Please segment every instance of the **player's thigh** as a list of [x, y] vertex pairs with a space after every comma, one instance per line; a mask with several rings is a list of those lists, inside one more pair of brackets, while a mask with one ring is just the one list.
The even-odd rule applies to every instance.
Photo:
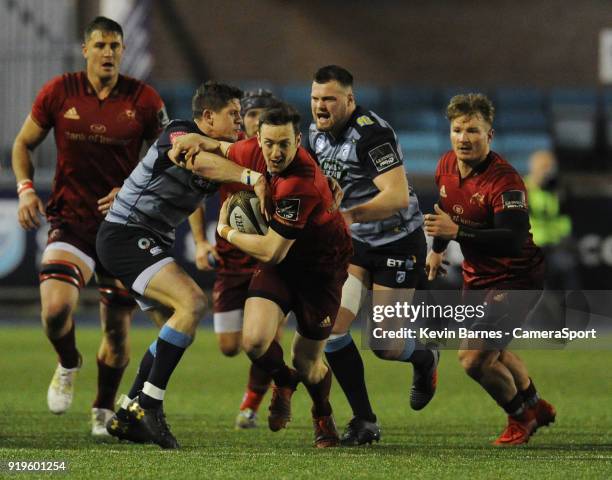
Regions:
[[309, 363], [315, 363], [322, 360], [326, 339], [322, 340], [318, 340], [307, 338], [296, 332], [294, 338], [292, 346], [292, 359], [299, 359]]
[[236, 332], [231, 332], [217, 333], [216, 336], [220, 351], [226, 356], [235, 356], [240, 352], [242, 343], [242, 334], [241, 330]]
[[144, 292], [144, 296], [159, 302], [164, 305], [172, 307], [175, 312], [183, 312], [197, 316], [201, 316], [206, 305], [204, 295], [202, 291], [195, 281], [176, 262], [172, 261], [162, 266], [149, 280]]
[[370, 280], [369, 272], [365, 268], [361, 266], [350, 264], [348, 268], [348, 276], [342, 288], [342, 295], [340, 308], [338, 312], [332, 332], [334, 334], [339, 334], [346, 333], [355, 319], [363, 303]]
[[265, 349], [274, 339], [279, 326], [283, 321], [285, 314], [279, 305], [275, 302], [267, 298], [257, 297], [249, 297], [245, 304], [242, 335], [245, 350], [249, 351], [253, 349]]

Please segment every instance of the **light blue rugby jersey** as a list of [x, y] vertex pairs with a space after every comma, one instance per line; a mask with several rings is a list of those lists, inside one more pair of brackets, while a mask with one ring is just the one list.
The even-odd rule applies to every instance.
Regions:
[[181, 223], [199, 206], [203, 199], [217, 191], [218, 185], [175, 165], [168, 159], [167, 154], [171, 147], [173, 137], [188, 133], [196, 133], [204, 135], [193, 121], [174, 120], [164, 129], [159, 138], [150, 148], [145, 156], [125, 181], [105, 219], [105, 221], [144, 228], [158, 235], [169, 246], [175, 241], [175, 229]]
[[[344, 193], [341, 208], [346, 209], [367, 202], [380, 192], [373, 181], [377, 176], [403, 164], [403, 155], [395, 133], [389, 124], [373, 112], [358, 107], [337, 139], [329, 133], [319, 132], [313, 122], [309, 129], [309, 149], [315, 156], [326, 175], [333, 177], [340, 183]], [[391, 243], [409, 235], [423, 225], [423, 216], [420, 210], [416, 194], [410, 186], [409, 206], [386, 219], [378, 221], [351, 224], [352, 238], [375, 247]]]

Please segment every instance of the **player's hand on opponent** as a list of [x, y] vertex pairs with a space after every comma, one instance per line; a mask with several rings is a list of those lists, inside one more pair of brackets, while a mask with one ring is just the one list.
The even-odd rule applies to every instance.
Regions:
[[427, 256], [425, 268], [426, 273], [429, 281], [434, 280], [438, 275], [445, 276], [447, 272], [446, 268], [449, 263], [443, 259], [444, 257], [443, 253], [437, 253], [431, 250]]
[[436, 203], [434, 207], [435, 214], [426, 214], [424, 217], [425, 232], [430, 236], [440, 238], [446, 240], [451, 240], [456, 238], [459, 227], [451, 218], [448, 214], [441, 209]]
[[40, 217], [45, 217], [45, 212], [43, 203], [34, 190], [32, 189], [22, 193], [19, 197], [18, 210], [18, 219], [21, 227], [27, 230], [35, 229], [41, 226]]
[[216, 248], [207, 241], [196, 242], [195, 249], [195, 261], [196, 267], [200, 270], [209, 271], [214, 269], [214, 266], [210, 264], [209, 259], [209, 253], [218, 263], [221, 259], [216, 250]]
[[339, 208], [344, 195], [343, 191], [340, 185], [337, 180], [332, 177], [327, 177], [329, 187], [332, 193], [333, 197], [333, 201], [332, 205], [328, 208], [328, 212], [331, 213], [335, 212]]
[[99, 199], [97, 203], [98, 205], [98, 209], [103, 215], [107, 214], [111, 207], [115, 197], [121, 188], [117, 187], [111, 190], [107, 195]]
[[254, 186], [254, 191], [258, 198], [259, 199], [261, 212], [268, 223], [271, 219], [274, 211], [274, 209], [272, 198], [272, 193], [269, 185], [266, 179], [265, 175], [261, 175], [257, 180]]
[[219, 149], [220, 142], [195, 133], [188, 133], [175, 138], [171, 149], [168, 153], [168, 156], [173, 163], [183, 168], [193, 169], [193, 162], [198, 153], [203, 152], [213, 152]]

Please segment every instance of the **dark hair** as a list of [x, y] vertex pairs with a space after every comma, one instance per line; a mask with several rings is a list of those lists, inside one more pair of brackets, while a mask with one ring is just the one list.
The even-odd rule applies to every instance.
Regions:
[[258, 89], [246, 92], [241, 100], [241, 113], [243, 116], [250, 110], [256, 108], [270, 108], [279, 104], [281, 101], [274, 96], [271, 91], [264, 89]]
[[287, 103], [279, 102], [279, 104], [263, 111], [259, 120], [259, 128], [260, 130], [263, 124], [278, 126], [285, 125], [290, 122], [293, 126], [294, 132], [296, 135], [300, 133], [300, 115], [296, 109]]
[[241, 100], [243, 93], [239, 88], [225, 84], [218, 83], [214, 81], [209, 81], [200, 85], [197, 89], [192, 99], [192, 108], [193, 118], [200, 118], [205, 110], [210, 110], [217, 112], [224, 108], [231, 100], [236, 99]]
[[124, 37], [122, 28], [120, 24], [113, 20], [103, 16], [98, 16], [87, 25], [84, 31], [84, 41], [86, 42], [94, 31], [111, 32], [117, 33], [123, 38]]
[[353, 84], [353, 76], [349, 71], [337, 65], [328, 65], [318, 69], [314, 75], [313, 80], [317, 83], [323, 84], [334, 80], [344, 87], [351, 87]]
[[448, 120], [452, 122], [456, 118], [466, 115], [470, 116], [480, 114], [489, 125], [493, 124], [495, 109], [490, 99], [485, 95], [481, 93], [469, 93], [467, 94], [462, 94], [452, 97], [446, 111], [446, 116]]

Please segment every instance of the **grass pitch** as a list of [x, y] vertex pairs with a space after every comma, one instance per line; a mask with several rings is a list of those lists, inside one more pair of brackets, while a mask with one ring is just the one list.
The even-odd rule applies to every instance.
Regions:
[[[166, 452], [153, 445], [142, 446], [112, 441], [95, 441], [89, 436], [88, 423], [90, 406], [95, 394], [95, 354], [100, 336], [96, 328], [78, 328], [77, 341], [85, 362], [77, 383], [75, 401], [69, 413], [57, 417], [46, 410], [46, 390], [55, 366], [55, 357], [41, 330], [34, 327], [0, 327], [0, 365], [3, 377], [0, 392], [0, 475], [7, 475], [6, 462], [20, 460], [66, 460], [71, 478], [120, 479], [157, 478], [402, 478], [468, 478], [612, 478], [612, 390], [610, 373], [612, 351], [587, 352], [547, 351], [520, 351], [541, 394], [558, 408], [557, 422], [550, 428], [541, 429], [526, 447], [496, 449], [489, 444], [505, 426], [504, 415], [479, 387], [461, 371], [453, 351], [442, 352], [438, 391], [432, 403], [422, 412], [411, 411], [407, 402], [412, 369], [409, 365], [378, 360], [369, 352], [363, 352], [371, 399], [383, 429], [382, 442], [371, 447], [317, 451], [312, 446], [312, 428], [309, 417], [309, 400], [303, 386], [295, 393], [293, 405], [294, 418], [288, 429], [274, 434], [267, 429], [266, 414], [269, 394], [264, 401], [259, 429], [248, 431], [234, 431], [233, 423], [245, 385], [248, 362], [244, 355], [229, 360], [219, 353], [211, 330], [201, 330], [194, 344], [185, 355], [170, 382], [166, 402], [168, 420], [183, 449]], [[135, 329], [132, 333], [133, 359], [122, 382], [122, 392], [128, 389], [143, 351], [156, 335], [154, 329]], [[340, 429], [351, 416], [339, 387], [334, 384], [331, 400]], [[25, 478], [50, 477], [28, 473]]]

